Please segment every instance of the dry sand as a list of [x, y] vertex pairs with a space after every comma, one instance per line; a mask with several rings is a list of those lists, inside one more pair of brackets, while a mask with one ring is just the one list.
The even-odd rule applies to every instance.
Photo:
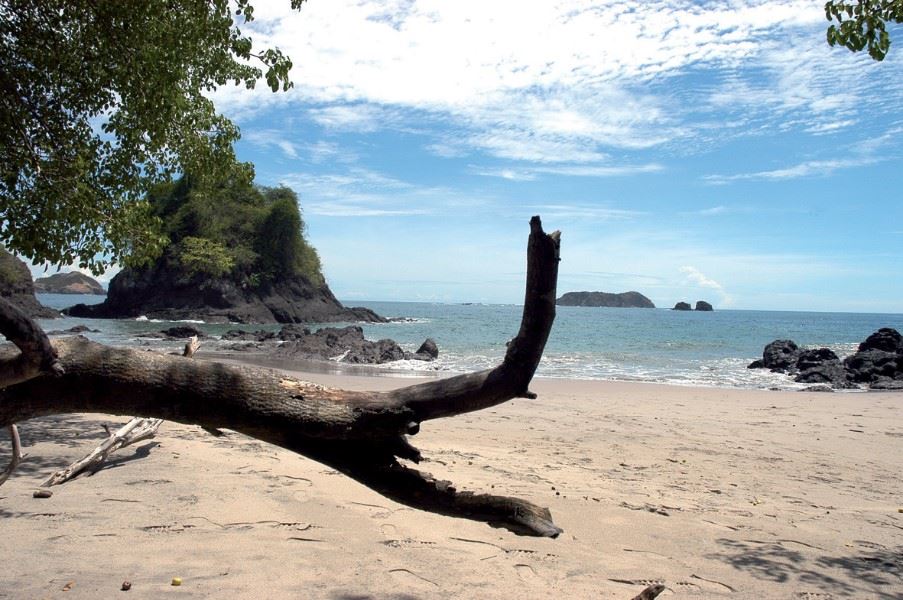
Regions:
[[[217, 439], [195, 427], [165, 423], [154, 441], [121, 451], [99, 473], [57, 487], [51, 499], [34, 499], [31, 492], [52, 471], [84, 455], [104, 436], [101, 424], [127, 420], [99, 415], [70, 415], [36, 420], [20, 425], [28, 459], [0, 490], [0, 597], [19, 598], [446, 598], [631, 598], [653, 581], [668, 586], [660, 598], [903, 598], [903, 394], [765, 392], [674, 387], [627, 383], [536, 380], [537, 400], [517, 400], [490, 410], [426, 423], [414, 441], [431, 460], [421, 467], [464, 488], [519, 496], [549, 507], [565, 533], [556, 540], [523, 537], [476, 522], [433, 515], [401, 506], [310, 460], [231, 432]], [[310, 380], [350, 389], [379, 389], [408, 384], [412, 380], [311, 374]], [[130, 592], [118, 591], [124, 579], [133, 583]], [[170, 586], [172, 577], [182, 577], [181, 587]]]

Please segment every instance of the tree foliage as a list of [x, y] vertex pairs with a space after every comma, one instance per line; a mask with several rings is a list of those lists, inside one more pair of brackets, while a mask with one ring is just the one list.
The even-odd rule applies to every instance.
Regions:
[[876, 61], [882, 61], [888, 52], [891, 44], [890, 35], [886, 29], [886, 23], [903, 23], [903, 0], [859, 0], [851, 2], [830, 0], [825, 6], [827, 21], [837, 20], [837, 24], [831, 24], [827, 30], [827, 41], [832, 46], [841, 45], [854, 52], [867, 49], [869, 55]]
[[[110, 262], [145, 259], [159, 253], [165, 240], [144, 196], [152, 185], [188, 171], [218, 180], [226, 176], [253, 178], [251, 167], [236, 163], [232, 145], [240, 134], [234, 124], [217, 112], [207, 94], [228, 83], [253, 88], [262, 77], [273, 91], [289, 89], [291, 61], [277, 49], [255, 50], [251, 39], [238, 27], [254, 19], [250, 0], [127, 0], [0, 0], [0, 243], [38, 262], [73, 263], [99, 271]], [[298, 9], [304, 0], [290, 0], [292, 7]]]
[[229, 277], [241, 285], [255, 287], [266, 285], [284, 278], [300, 275], [319, 286], [324, 281], [318, 254], [305, 238], [305, 228], [295, 192], [285, 187], [270, 188], [253, 185], [242, 177], [228, 178], [216, 184], [186, 176], [176, 181], [160, 184], [151, 190], [148, 199], [152, 215], [160, 221], [169, 243], [161, 260], [164, 268], [180, 271], [188, 277], [200, 274], [212, 277]]

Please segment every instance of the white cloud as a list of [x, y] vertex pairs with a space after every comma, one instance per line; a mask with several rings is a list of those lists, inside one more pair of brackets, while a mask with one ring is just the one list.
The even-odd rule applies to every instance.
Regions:
[[806, 177], [826, 176], [840, 169], [854, 168], [874, 164], [880, 160], [868, 157], [833, 160], [818, 160], [808, 161], [787, 167], [778, 169], [730, 175], [710, 175], [703, 178], [706, 182], [714, 184], [724, 184], [735, 181], [748, 180], [767, 180], [776, 181]]
[[643, 215], [643, 212], [601, 206], [581, 204], [542, 204], [525, 207], [537, 212], [541, 212], [543, 216], [552, 219], [562, 220], [569, 219], [610, 221], [615, 220], [627, 220]]
[[636, 165], [607, 165], [603, 164], [542, 166], [514, 168], [500, 168], [474, 169], [475, 173], [482, 176], [497, 177], [514, 181], [529, 181], [536, 180], [539, 174], [545, 174], [576, 177], [594, 177], [598, 178], [615, 177], [658, 172], [662, 171], [664, 167], [656, 163]]
[[[229, 114], [274, 103], [316, 104], [307, 116], [328, 129], [370, 132], [405, 121], [399, 111], [417, 111], [422, 120], [434, 119], [456, 130], [456, 143], [440, 140], [430, 148], [441, 155], [459, 155], [469, 147], [500, 158], [546, 163], [592, 163], [601, 161], [609, 149], [640, 149], [706, 137], [705, 123], [689, 121], [689, 114], [734, 115], [710, 140], [755, 127], [785, 127], [791, 122], [816, 134], [848, 129], [858, 122], [857, 113], [880, 109], [862, 98], [869, 72], [862, 60], [836, 60], [838, 54], [823, 43], [824, 5], [818, 0], [773, 0], [618, 2], [613, 0], [523, 4], [514, 0], [441, 2], [437, 0], [393, 2], [332, 0], [306, 4], [298, 14], [279, 3], [264, 3], [255, 10], [255, 40], [261, 47], [277, 45], [295, 60], [295, 88], [286, 94], [217, 92], [216, 101]], [[714, 72], [717, 81], [702, 88], [671, 85], [671, 81], [692, 71]], [[903, 85], [890, 78], [877, 104], [900, 102]]]
[[731, 305], [733, 300], [720, 283], [706, 276], [696, 268], [691, 266], [683, 266], [678, 270], [685, 275], [685, 283], [693, 285], [699, 288], [711, 289], [717, 292], [720, 296], [722, 305]]

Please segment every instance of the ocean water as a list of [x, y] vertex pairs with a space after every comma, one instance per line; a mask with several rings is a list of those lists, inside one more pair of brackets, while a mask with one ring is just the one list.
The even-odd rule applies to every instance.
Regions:
[[[842, 357], [855, 351], [857, 344], [880, 327], [892, 327], [903, 332], [903, 314], [873, 314], [720, 310], [707, 313], [651, 309], [560, 307], [537, 375], [547, 377], [615, 380], [726, 387], [793, 389], [803, 387], [783, 375], [745, 368], [753, 360], [760, 357], [763, 347], [773, 339], [791, 339], [803, 347], [829, 347]], [[504, 354], [506, 342], [518, 332], [522, 307], [515, 305], [448, 304], [356, 301], [345, 304], [366, 306], [385, 316], [401, 319], [392, 323], [362, 325], [367, 339], [392, 338], [407, 350], [415, 351], [427, 336], [435, 339], [441, 355], [436, 362], [404, 361], [373, 367], [380, 372], [406, 375], [417, 374], [448, 375], [496, 366]], [[150, 341], [135, 336], [171, 326], [171, 322], [122, 320], [63, 319], [41, 321], [46, 330], [60, 330], [82, 323], [100, 331], [86, 335], [105, 344], [180, 348], [181, 343]], [[80, 302], [90, 303], [102, 301], [104, 297], [39, 294], [38, 299], [47, 306], [62, 308]], [[279, 325], [244, 326], [196, 323], [197, 327], [214, 337], [235, 328], [279, 330]]]

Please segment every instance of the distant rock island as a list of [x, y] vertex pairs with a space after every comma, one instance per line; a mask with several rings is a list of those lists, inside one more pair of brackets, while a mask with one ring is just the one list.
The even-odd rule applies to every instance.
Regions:
[[597, 291], [591, 292], [584, 291], [580, 292], [568, 292], [557, 299], [557, 305], [564, 306], [605, 307], [634, 308], [655, 308], [653, 302], [642, 294], [635, 291], [630, 291], [622, 293], [609, 293]]
[[325, 281], [317, 252], [306, 240], [296, 194], [288, 188], [268, 188], [237, 180], [202, 186], [189, 175], [178, 180], [160, 185], [147, 196], [153, 212], [160, 219], [169, 242], [160, 257], [150, 265], [123, 269], [110, 283], [107, 298], [103, 303], [92, 305], [79, 304], [63, 311], [72, 316], [86, 318], [135, 318], [141, 316], [170, 320], [201, 320], [206, 322], [265, 323], [335, 322], [346, 321], [383, 322], [383, 318], [366, 308], [345, 308], [334, 296]]
[[43, 305], [36, 299], [34, 286], [30, 271], [25, 263], [4, 249], [0, 247], [0, 295], [8, 301], [23, 311], [32, 318], [55, 318], [60, 317], [60, 313]]
[[57, 273], [47, 277], [38, 278], [34, 282], [35, 293], [73, 294], [94, 295], [105, 295], [106, 292], [99, 282], [90, 277], [79, 272], [70, 272], [66, 273]]
[[[696, 302], [695, 311], [710, 312], [714, 310], [711, 304], [702, 300]], [[690, 311], [694, 310], [690, 304], [686, 302], [681, 301], [676, 303], [672, 310], [679, 311]]]

